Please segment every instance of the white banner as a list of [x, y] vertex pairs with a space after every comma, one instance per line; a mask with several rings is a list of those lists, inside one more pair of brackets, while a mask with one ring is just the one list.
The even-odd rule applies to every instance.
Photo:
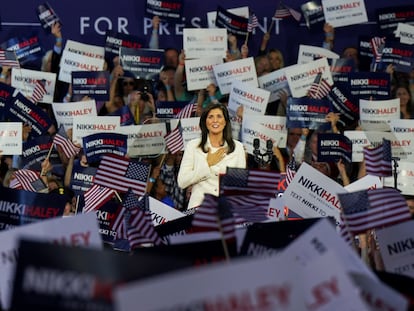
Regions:
[[117, 133], [124, 134], [128, 136], [127, 143], [128, 148], [127, 152], [128, 156], [133, 157], [138, 157], [148, 155], [155, 155], [163, 153], [165, 150], [165, 141], [164, 137], [166, 134], [166, 127], [165, 123], [157, 123], [155, 124], [134, 125], [124, 126], [120, 126], [116, 131]]
[[54, 93], [56, 81], [56, 74], [48, 72], [32, 70], [20, 68], [12, 68], [11, 82], [11, 86], [15, 87], [19, 91], [26, 97], [30, 99], [32, 96], [37, 82], [42, 83], [46, 91], [46, 92], [38, 102], [51, 103], [53, 102]]
[[258, 78], [259, 87], [266, 90], [270, 92], [269, 102], [273, 102], [281, 98], [281, 93], [284, 92], [287, 97], [291, 95], [290, 91], [285, 72], [286, 68], [290, 68], [285, 66], [285, 68], [270, 72], [270, 73], [263, 75]]
[[400, 119], [400, 101], [399, 97], [394, 99], [384, 100], [370, 100], [360, 99], [359, 102], [360, 119], [361, 125], [364, 130], [373, 131], [389, 131], [390, 129], [389, 122], [393, 119]]
[[338, 197], [338, 193], [346, 193], [347, 191], [338, 183], [334, 180], [323, 174], [305, 162], [302, 162], [301, 166], [288, 186], [284, 193], [284, 200], [289, 209], [304, 218], [326, 217], [331, 216], [335, 218], [338, 226], [340, 219], [340, 212], [341, 206]]
[[72, 71], [98, 71], [103, 70], [105, 50], [104, 47], [86, 44], [70, 40], [67, 40], [65, 47], [62, 53], [62, 56], [60, 64], [60, 70], [58, 78], [59, 80], [64, 82], [71, 83], [71, 75]]
[[269, 101], [270, 93], [269, 91], [256, 87], [251, 87], [250, 85], [240, 81], [236, 80], [231, 85], [231, 89], [228, 103], [228, 107], [232, 114], [235, 114], [239, 106], [244, 106], [244, 114], [249, 116], [254, 115], [264, 115], [266, 110], [267, 105]]
[[368, 21], [364, 0], [350, 0], [346, 1], [342, 0], [322, 0], [322, 5], [324, 13], [326, 23], [330, 24], [334, 27], [341, 27], [349, 25], [360, 24]]
[[325, 79], [332, 86], [333, 82], [329, 64], [328, 63], [327, 58], [323, 58], [304, 64], [300, 64], [291, 66], [285, 70], [286, 75], [288, 83], [292, 96], [293, 97], [301, 97], [306, 96], [309, 89], [312, 84], [315, 80], [318, 73], [322, 73], [322, 78]]
[[91, 248], [102, 249], [103, 244], [99, 232], [99, 228], [95, 212], [70, 217], [50, 219], [35, 223], [17, 227], [8, 230], [0, 231], [0, 251], [3, 260], [0, 261], [0, 272], [2, 277], [0, 279], [0, 288], [2, 309], [10, 309], [10, 303], [15, 266], [17, 262], [18, 251], [17, 247], [20, 238], [27, 238], [50, 242], [52, 243], [70, 246], [79, 246]]
[[223, 58], [215, 56], [216, 57], [206, 57], [197, 59], [187, 60], [185, 62], [185, 66], [187, 86], [188, 91], [199, 90], [204, 89], [212, 83], [217, 85], [213, 70], [213, 65], [223, 64]]
[[3, 155], [22, 155], [22, 131], [23, 127], [22, 122], [0, 122], [0, 149]]
[[231, 89], [231, 84], [236, 80], [238, 80], [246, 83], [253, 87], [258, 87], [258, 82], [256, 70], [253, 57], [249, 57], [247, 58], [233, 61], [214, 66], [213, 69], [216, 79], [218, 85], [222, 94], [229, 94]]
[[117, 132], [120, 127], [120, 116], [98, 116], [94, 117], [90, 116], [75, 116], [73, 119], [73, 134], [72, 142], [82, 144], [83, 137], [93, 134], [104, 132], [108, 132], [110, 133]]
[[208, 57], [217, 56], [222, 58], [226, 58], [226, 52], [228, 48], [227, 35], [227, 30], [223, 28], [217, 28], [213, 29], [205, 28], [183, 28], [183, 48], [185, 52], [186, 59]]
[[314, 61], [315, 60], [324, 57], [331, 59], [339, 59], [340, 57], [339, 55], [331, 51], [331, 50], [320, 47], [307, 45], [300, 44], [299, 47], [298, 58], [297, 63], [299, 64], [303, 64]]
[[96, 117], [97, 115], [96, 103], [95, 100], [88, 100], [84, 101], [65, 103], [52, 103], [52, 107], [54, 114], [58, 127], [63, 126], [66, 131], [73, 127], [73, 118], [79, 116], [89, 116]]

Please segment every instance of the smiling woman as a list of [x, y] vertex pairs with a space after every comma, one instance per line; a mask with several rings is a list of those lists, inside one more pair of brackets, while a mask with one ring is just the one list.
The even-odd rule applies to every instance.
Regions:
[[219, 175], [225, 173], [227, 167], [246, 168], [246, 155], [242, 143], [233, 139], [229, 114], [226, 106], [219, 103], [215, 103], [209, 105], [203, 112], [200, 118], [201, 137], [188, 142], [185, 149], [178, 176], [178, 183], [181, 188], [191, 187], [191, 195], [188, 208], [195, 208], [201, 204], [206, 193], [219, 196]]

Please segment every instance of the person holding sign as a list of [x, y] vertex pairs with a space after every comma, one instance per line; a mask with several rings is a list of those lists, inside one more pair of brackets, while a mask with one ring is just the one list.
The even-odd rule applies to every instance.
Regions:
[[177, 180], [180, 188], [192, 187], [188, 208], [194, 208], [198, 206], [202, 203], [205, 194], [219, 195], [219, 175], [225, 173], [227, 167], [246, 168], [246, 155], [242, 143], [232, 138], [232, 131], [229, 113], [226, 107], [220, 103], [213, 103], [206, 108], [201, 115], [199, 123], [201, 131], [201, 138], [197, 138], [188, 142], [185, 148]]

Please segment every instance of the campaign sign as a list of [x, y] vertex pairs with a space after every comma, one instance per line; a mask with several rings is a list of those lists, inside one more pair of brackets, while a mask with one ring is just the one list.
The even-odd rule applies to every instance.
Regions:
[[22, 122], [0, 122], [0, 149], [4, 155], [21, 155], [22, 153]]
[[223, 58], [220, 56], [214, 56], [212, 57], [206, 57], [189, 60], [185, 60], [185, 70], [186, 74], [187, 90], [190, 91], [204, 89], [206, 89], [208, 85], [213, 84], [217, 85], [215, 78], [213, 70], [213, 65], [223, 64]]
[[86, 44], [78, 42], [71, 40], [67, 40], [64, 50], [63, 49], [60, 65], [60, 70], [58, 78], [59, 80], [64, 82], [71, 83], [71, 75], [72, 71], [98, 71], [103, 70], [104, 62], [104, 47]]
[[0, 232], [0, 252], [3, 259], [0, 264], [0, 272], [2, 276], [0, 280], [0, 287], [2, 307], [6, 309], [10, 309], [10, 303], [14, 272], [19, 252], [18, 247], [19, 239], [24, 237], [62, 245], [70, 245], [80, 247], [86, 247], [98, 249], [102, 249], [102, 241], [98, 232], [98, 227], [95, 215], [91, 214], [78, 215], [75, 217], [55, 218], [6, 230]]
[[300, 216], [304, 218], [325, 217], [330, 216], [334, 217], [338, 225], [340, 221], [340, 213], [341, 205], [338, 197], [338, 193], [343, 193], [347, 191], [338, 183], [320, 172], [305, 162], [302, 163], [299, 169], [285, 191], [283, 197], [287, 206]]
[[83, 144], [82, 144], [88, 163], [94, 163], [99, 161], [103, 155], [108, 154], [115, 154], [121, 156], [125, 156], [127, 152], [127, 135], [120, 134], [116, 133], [109, 133], [99, 133], [93, 134], [83, 137]]
[[382, 100], [368, 100], [360, 99], [359, 103], [360, 113], [360, 119], [361, 125], [364, 130], [375, 131], [389, 131], [389, 124], [390, 120], [395, 119], [400, 119], [400, 101], [399, 97], [394, 99]]
[[160, 72], [163, 66], [164, 62], [164, 50], [156, 49], [137, 49], [121, 47], [120, 50], [120, 58], [121, 64], [124, 70], [132, 73], [137, 79], [141, 79], [150, 80], [155, 78]]
[[264, 75], [258, 77], [259, 87], [270, 92], [269, 102], [273, 102], [280, 99], [283, 93], [287, 96], [291, 96], [290, 91], [285, 73], [286, 68], [282, 69], [276, 70]]
[[15, 91], [15, 89], [7, 84], [0, 82], [0, 121], [4, 121], [5, 119], [5, 115], [7, 110], [7, 106], [9, 105], [13, 95]]
[[119, 116], [120, 118], [120, 125], [123, 126], [131, 125], [135, 125], [135, 122], [134, 117], [128, 105], [125, 105], [111, 113], [107, 114], [109, 116]]
[[363, 151], [364, 147], [372, 145], [368, 138], [366, 132], [364, 131], [350, 130], [352, 131], [344, 131], [344, 135], [349, 138], [352, 144], [352, 161], [355, 162], [362, 162], [364, 158], [364, 156]]
[[329, 100], [322, 100], [314, 99], [307, 97], [300, 98], [288, 98], [287, 109], [287, 128], [303, 128], [316, 129], [326, 124], [325, 116], [331, 111], [331, 104]]
[[156, 114], [157, 118], [166, 119], [170, 119], [175, 117], [188, 103], [189, 102], [183, 101], [158, 101], [156, 104]]
[[45, 2], [47, 3], [40, 4], [36, 9], [37, 16], [41, 24], [43, 29], [48, 31], [50, 34], [51, 26], [57, 23], [61, 23], [60, 19], [59, 18], [49, 3]]
[[414, 258], [412, 242], [414, 238], [413, 231], [412, 229], [414, 224], [414, 220], [411, 220], [385, 228], [380, 229], [376, 229], [376, 233], [379, 245], [380, 252], [384, 263], [385, 271], [405, 275], [410, 277], [414, 277]]
[[320, 2], [321, 1], [309, 1], [301, 5], [301, 9], [305, 20], [306, 25], [310, 31], [314, 32], [319, 31], [322, 29], [323, 25], [325, 22], [325, 18], [322, 6]]
[[104, 132], [117, 132], [120, 127], [120, 116], [98, 116], [94, 117], [90, 116], [75, 116], [73, 119], [73, 134], [72, 141], [74, 142], [81, 143], [83, 138], [84, 137], [92, 134]]
[[[242, 7], [231, 8], [227, 10], [227, 11], [236, 15], [238, 15], [244, 17], [248, 17], [249, 15], [249, 7], [247, 6], [244, 6]], [[216, 24], [215, 20], [216, 22], [217, 11], [210, 11], [208, 12], [207, 13], [207, 22], [208, 28], [217, 28]]]
[[81, 195], [91, 187], [93, 183], [93, 179], [96, 173], [97, 169], [96, 167], [89, 166], [85, 166], [87, 167], [81, 165], [77, 162], [75, 162], [72, 171], [70, 187], [74, 192], [77, 195]]
[[310, 87], [319, 73], [323, 74], [322, 75], [321, 79], [325, 79], [331, 86], [333, 83], [332, 76], [330, 71], [330, 67], [328, 63], [327, 58], [322, 58], [309, 62], [305, 64], [301, 64], [295, 65], [285, 69], [285, 72], [290, 90], [293, 97], [299, 98], [307, 95]]
[[250, 85], [237, 80], [235, 80], [232, 84], [228, 103], [228, 107], [232, 114], [236, 114], [238, 107], [243, 106], [243, 110], [246, 115], [264, 115], [265, 113], [268, 102], [269, 102], [270, 92], [257, 87], [251, 87]]
[[[414, 164], [411, 159], [411, 161], [403, 160], [405, 161], [398, 161], [397, 176], [397, 189], [401, 191], [401, 194], [414, 196]], [[394, 181], [395, 183], [394, 177], [384, 177], [384, 186], [391, 187], [395, 186]]]
[[[195, 58], [200, 58], [211, 57], [216, 56], [222, 59], [226, 57], [226, 52], [228, 48], [227, 37], [227, 30], [222, 28], [218, 28], [213, 29], [207, 28], [183, 28], [183, 50], [184, 48], [186, 58], [190, 59]], [[186, 64], [187, 67], [187, 61]]]
[[326, 22], [336, 28], [351, 25], [363, 23], [368, 21], [364, 0], [360, 0], [349, 2], [345, 2], [342, 0], [322, 0], [322, 5], [325, 17]]
[[52, 107], [54, 114], [58, 127], [63, 126], [66, 131], [73, 128], [73, 117], [83, 116], [96, 117], [97, 115], [96, 103], [95, 100], [85, 100], [87, 101], [70, 102], [70, 104], [66, 103], [55, 103], [57, 102], [52, 103]]
[[299, 47], [298, 58], [297, 63], [300, 64], [304, 64], [315, 60], [320, 58], [325, 57], [333, 61], [339, 58], [339, 55], [331, 51], [331, 50], [320, 47], [307, 45], [300, 44]]
[[405, 23], [410, 25], [414, 25], [414, 5], [407, 5], [405, 6], [391, 6], [380, 8], [376, 10], [377, 22], [379, 29], [385, 34], [392, 36], [397, 28], [399, 23]]
[[215, 24], [218, 28], [225, 28], [231, 33], [237, 36], [247, 36], [248, 17], [243, 17], [232, 13], [228, 11], [220, 6], [217, 7], [217, 12]]
[[41, 135], [43, 136], [36, 137], [23, 142], [22, 150], [21, 163], [22, 167], [26, 169], [30, 169], [40, 171], [41, 169], [41, 163], [47, 158], [49, 159], [50, 163], [55, 164], [62, 163], [57, 152], [54, 148], [51, 150], [53, 143], [53, 138], [48, 135]]
[[145, 6], [145, 10], [148, 14], [160, 16], [160, 18], [176, 20], [181, 21], [181, 18], [183, 10], [183, 0], [163, 0], [161, 1], [147, 0]]
[[348, 88], [350, 89], [351, 95], [357, 98], [369, 100], [371, 97], [375, 100], [385, 100], [391, 98], [390, 88], [391, 84], [390, 79], [390, 75], [385, 72], [350, 72], [349, 75], [349, 81]]
[[36, 83], [41, 83], [44, 87], [46, 91], [43, 95], [38, 101], [48, 103], [52, 103], [53, 100], [56, 81], [56, 75], [55, 73], [39, 71], [20, 68], [12, 68], [11, 85], [27, 97], [31, 98], [36, 87]]
[[105, 101], [109, 100], [110, 77], [110, 73], [107, 71], [72, 71], [72, 96], [80, 99], [85, 96], [91, 97], [97, 101]]
[[385, 45], [382, 51], [381, 61], [380, 66], [377, 67], [377, 70], [384, 69], [384, 71], [389, 64], [394, 64], [394, 70], [401, 72], [410, 73], [414, 68], [414, 52], [413, 47], [409, 45], [396, 42], [388, 41], [386, 39]]
[[391, 131], [397, 133], [414, 133], [414, 120], [412, 119], [394, 119], [389, 121], [391, 122], [389, 123]]
[[32, 128], [30, 135], [35, 136], [40, 136], [48, 132], [47, 131], [53, 123], [51, 119], [48, 114], [39, 107], [26, 98], [24, 95], [18, 92], [11, 99], [10, 104], [7, 108], [6, 114], [6, 118], [12, 121], [21, 122], [28, 125]]
[[414, 26], [408, 24], [402, 23], [398, 23], [397, 29], [395, 32], [395, 34], [396, 38], [400, 38], [400, 43], [404, 44], [413, 45], [414, 43]]
[[22, 190], [17, 190], [0, 186], [1, 194], [2, 194], [0, 202], [0, 230], [4, 230], [23, 225], [51, 218], [56, 217], [62, 217], [66, 203], [66, 197], [53, 193], [39, 193]]
[[137, 36], [132, 35], [108, 30], [106, 34], [105, 45], [104, 47], [105, 51], [105, 59], [110, 63], [112, 63], [114, 58], [115, 57], [119, 56], [119, 48], [124, 47], [130, 48], [139, 49], [144, 47], [144, 43], [142, 39]]
[[334, 85], [331, 90], [327, 96], [327, 98], [331, 101], [332, 105], [333, 112], [340, 114], [340, 121], [346, 125], [354, 124], [359, 117], [359, 103], [352, 100], [342, 91], [341, 87]]
[[378, 189], [383, 188], [383, 183], [380, 177], [371, 175], [365, 175], [365, 176], [343, 187], [349, 192], [351, 192], [363, 190]]
[[213, 70], [216, 78], [217, 84], [219, 86], [221, 94], [229, 94], [231, 90], [231, 84], [236, 80], [246, 83], [253, 87], [258, 87], [258, 82], [256, 70], [253, 57], [249, 57], [247, 58], [233, 61], [213, 66]]
[[356, 67], [355, 61], [351, 58], [338, 58], [332, 60], [330, 68], [332, 76], [334, 81], [340, 80], [343, 75], [346, 75], [351, 72], [354, 72]]
[[324, 133], [318, 133], [318, 147], [317, 160], [320, 162], [336, 162], [342, 159], [346, 163], [352, 163], [352, 141], [348, 138], [342, 134]]
[[122, 134], [126, 135], [127, 139], [127, 150], [128, 156], [133, 157], [148, 155], [155, 155], [163, 153], [165, 149], [165, 141], [164, 137], [166, 134], [166, 127], [165, 123], [158, 123], [156, 124], [132, 125], [119, 127], [116, 132]]
[[33, 33], [26, 37], [27, 36], [19, 37], [14, 37], [9, 39], [1, 44], [0, 47], [5, 50], [14, 51], [17, 59], [22, 67], [23, 66], [35, 61], [43, 56], [44, 52], [40, 44], [38, 34]]
[[133, 280], [137, 280], [187, 267], [191, 264], [186, 259], [171, 255], [168, 259], [168, 264], [166, 264], [166, 258], [152, 254], [126, 254], [109, 250], [100, 250], [89, 248], [75, 247], [31, 241], [20, 241], [11, 304], [11, 310], [26, 310], [30, 308], [38, 310], [77, 310], [81, 311], [94, 310], [109, 311], [114, 310], [113, 299], [113, 290], [121, 284], [125, 285]]
[[154, 226], [158, 226], [164, 224], [169, 221], [180, 218], [185, 216], [185, 214], [170, 206], [152, 197], [148, 197], [149, 201], [150, 215]]
[[[101, 238], [104, 243], [108, 244], [113, 245], [116, 238], [116, 231], [112, 230], [112, 226], [119, 212], [122, 207], [118, 200], [114, 199], [111, 199], [101, 206], [99, 209], [92, 213], [86, 213], [89, 214], [95, 214], [98, 222], [99, 228], [99, 233]], [[82, 208], [83, 210], [83, 205]]]
[[[182, 134], [184, 142], [184, 148], [190, 140], [201, 137], [201, 130], [199, 124], [200, 117], [195, 117], [193, 118], [185, 118], [181, 119], [181, 124]], [[177, 120], [176, 124], [171, 123], [171, 128], [175, 128], [177, 126], [178, 120]]]

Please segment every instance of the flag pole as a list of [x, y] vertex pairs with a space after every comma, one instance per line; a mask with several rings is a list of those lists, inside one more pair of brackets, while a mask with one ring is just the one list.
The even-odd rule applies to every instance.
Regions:
[[249, 32], [247, 32], [245, 40], [245, 45], [247, 45], [249, 34]]
[[228, 262], [230, 261], [230, 257], [227, 244], [224, 238], [223, 230], [222, 227], [220, 219], [220, 217], [217, 213], [217, 222], [220, 234], [221, 234], [221, 240], [225, 257]]
[[270, 34], [271, 31], [273, 27], [274, 23], [274, 19], [272, 16], [272, 20], [271, 23], [267, 32]]

